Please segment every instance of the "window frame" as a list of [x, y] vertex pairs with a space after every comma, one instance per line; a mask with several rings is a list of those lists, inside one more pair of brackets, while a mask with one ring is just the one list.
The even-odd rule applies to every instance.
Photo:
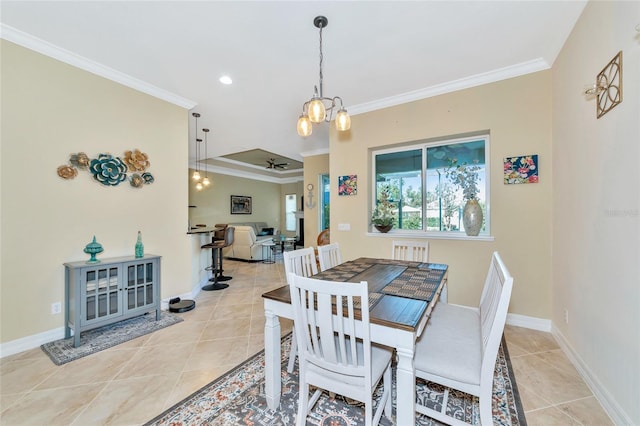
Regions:
[[[493, 241], [494, 238], [491, 233], [491, 192], [490, 131], [483, 131], [471, 134], [447, 136], [429, 139], [412, 141], [399, 144], [378, 147], [369, 149], [370, 159], [370, 187], [368, 205], [368, 219], [367, 236], [396, 238], [401, 237], [437, 239], [470, 240], [481, 241]], [[427, 149], [442, 146], [460, 144], [480, 140], [484, 140], [485, 158], [485, 174], [484, 178], [485, 208], [484, 214], [485, 228], [478, 236], [467, 236], [464, 231], [434, 231], [425, 229], [426, 219], [425, 202], [427, 198]], [[376, 155], [418, 150], [422, 150], [421, 179], [422, 207], [422, 219], [423, 229], [417, 230], [394, 228], [386, 234], [376, 232], [369, 220], [376, 205], [377, 186], [376, 177]]]

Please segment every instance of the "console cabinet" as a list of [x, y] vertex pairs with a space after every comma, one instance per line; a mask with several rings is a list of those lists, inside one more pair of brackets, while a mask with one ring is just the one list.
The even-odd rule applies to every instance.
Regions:
[[161, 312], [160, 295], [160, 256], [148, 254], [141, 258], [131, 256], [103, 259], [98, 263], [75, 262], [65, 263], [65, 338], [69, 338], [73, 329], [74, 347], [79, 346], [81, 332], [154, 311], [156, 312], [156, 320], [160, 319]]

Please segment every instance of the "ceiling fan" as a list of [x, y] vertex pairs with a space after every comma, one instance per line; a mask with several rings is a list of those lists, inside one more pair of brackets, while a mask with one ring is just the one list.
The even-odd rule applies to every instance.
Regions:
[[276, 163], [276, 161], [274, 158], [270, 158], [272, 159], [267, 160], [267, 169], [286, 169], [286, 165], [287, 166], [290, 164], [286, 162], [282, 163]]

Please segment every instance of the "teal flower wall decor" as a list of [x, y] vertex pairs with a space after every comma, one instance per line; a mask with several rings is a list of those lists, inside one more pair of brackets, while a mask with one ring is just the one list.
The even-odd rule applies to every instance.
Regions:
[[98, 159], [92, 159], [90, 163], [89, 170], [93, 175], [94, 179], [106, 186], [117, 186], [127, 178], [126, 171], [127, 171], [127, 167], [120, 158], [109, 154], [99, 154]]
[[[127, 180], [132, 188], [141, 188], [145, 185], [152, 184], [155, 180], [153, 175], [145, 170], [150, 166], [148, 155], [137, 149], [129, 151], [126, 150], [123, 158], [104, 153], [99, 154], [98, 158], [90, 159], [84, 152], [74, 153], [70, 154], [69, 163], [58, 167], [57, 174], [62, 178], [68, 180], [72, 179], [77, 176], [79, 170], [86, 170], [90, 172], [94, 180], [106, 186], [116, 186]], [[127, 172], [131, 173], [129, 176]]]

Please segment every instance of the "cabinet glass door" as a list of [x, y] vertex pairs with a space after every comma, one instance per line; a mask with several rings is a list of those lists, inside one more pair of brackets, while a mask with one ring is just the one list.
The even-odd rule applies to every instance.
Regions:
[[127, 272], [127, 284], [126, 288], [127, 300], [127, 309], [130, 310], [150, 305], [154, 303], [153, 291], [154, 279], [154, 262], [145, 262], [128, 264], [126, 268]]
[[86, 270], [84, 278], [85, 286], [84, 290], [86, 295], [83, 320], [90, 321], [104, 318], [119, 313], [118, 268], [116, 267], [105, 267]]

